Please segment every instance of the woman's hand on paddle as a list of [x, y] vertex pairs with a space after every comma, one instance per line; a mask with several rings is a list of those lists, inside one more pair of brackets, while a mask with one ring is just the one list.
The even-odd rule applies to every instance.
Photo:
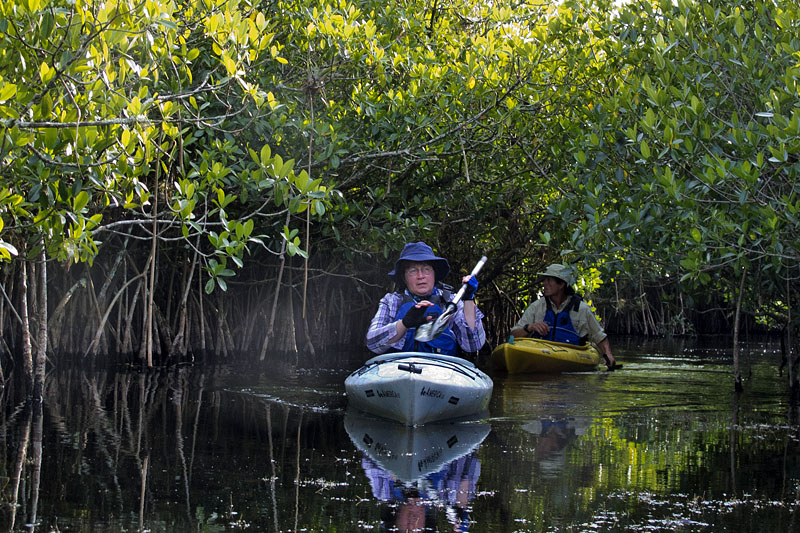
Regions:
[[408, 329], [415, 328], [435, 318], [432, 316], [426, 316], [429, 307], [433, 306], [433, 303], [425, 300], [418, 303], [413, 307], [408, 310], [402, 320], [403, 325]]
[[474, 300], [474, 296], [479, 284], [477, 278], [471, 275], [467, 275], [462, 278], [462, 284], [466, 284], [467, 287], [462, 298], [463, 301], [469, 301]]

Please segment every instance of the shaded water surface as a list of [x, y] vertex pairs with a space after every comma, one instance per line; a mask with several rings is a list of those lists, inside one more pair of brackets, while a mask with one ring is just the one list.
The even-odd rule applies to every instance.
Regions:
[[777, 346], [750, 344], [743, 367], [745, 393], [735, 396], [727, 341], [672, 343], [615, 342], [615, 354], [625, 367], [618, 371], [546, 376], [510, 376], [494, 372], [481, 361], [496, 383], [487, 419], [435, 424], [412, 430], [347, 410], [343, 381], [356, 362], [328, 369], [192, 367], [149, 373], [55, 369], [48, 377], [44, 402], [15, 402], [8, 387], [3, 393], [0, 478], [0, 529], [50, 531], [364, 531], [414, 528], [437, 531], [800, 531], [800, 429], [797, 409], [789, 405], [786, 378], [777, 376]]

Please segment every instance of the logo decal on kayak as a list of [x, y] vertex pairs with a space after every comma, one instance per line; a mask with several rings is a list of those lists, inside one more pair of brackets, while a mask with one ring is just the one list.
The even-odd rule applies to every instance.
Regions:
[[375, 455], [383, 457], [391, 458], [393, 454], [392, 450], [385, 444], [380, 442], [376, 442], [374, 450]]
[[420, 394], [422, 396], [426, 396], [440, 399], [445, 398], [443, 394], [440, 390], [436, 389], [432, 389], [427, 387], [422, 387]]
[[417, 462], [419, 472], [421, 472], [425, 469], [430, 465], [438, 462], [442, 454], [442, 449], [438, 449]]
[[461, 400], [457, 397], [451, 396], [449, 400], [449, 403], [455, 405]]
[[383, 398], [387, 397], [392, 398], [399, 398], [400, 396], [396, 391], [389, 389], [391, 390], [378, 390], [377, 393], [378, 397]]

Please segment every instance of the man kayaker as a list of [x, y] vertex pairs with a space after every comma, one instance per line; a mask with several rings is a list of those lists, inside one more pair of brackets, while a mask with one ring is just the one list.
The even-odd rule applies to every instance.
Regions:
[[510, 333], [516, 338], [528, 336], [583, 346], [587, 340], [595, 344], [604, 356], [606, 366], [610, 369], [615, 368], [615, 360], [606, 334], [588, 304], [577, 295], [572, 286], [574, 282], [570, 267], [560, 264], [550, 264], [545, 271], [538, 273], [542, 278], [543, 296], [528, 306], [519, 320]]
[[418, 342], [413, 338], [417, 327], [434, 319], [445, 310], [453, 295], [439, 283], [449, 274], [450, 267], [447, 260], [434, 254], [432, 248], [423, 242], [406, 243], [389, 276], [397, 283], [398, 290], [387, 294], [380, 300], [377, 311], [370, 324], [366, 337], [367, 348], [377, 354], [393, 351], [417, 351], [456, 355], [459, 347], [466, 352], [476, 352], [485, 344], [486, 336], [482, 322], [483, 315], [473, 300], [479, 281], [473, 276], [464, 276], [461, 281], [469, 285], [461, 300], [457, 304], [457, 310], [447, 328], [437, 337], [429, 342]]

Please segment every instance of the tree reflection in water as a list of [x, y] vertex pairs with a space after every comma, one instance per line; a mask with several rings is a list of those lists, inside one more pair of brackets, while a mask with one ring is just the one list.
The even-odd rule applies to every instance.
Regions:
[[349, 369], [321, 371], [271, 365], [244, 373], [225, 367], [185, 367], [147, 373], [70, 368], [53, 369], [47, 376], [42, 403], [28, 401], [10, 378], [0, 393], [0, 529], [39, 531], [167, 531], [212, 530], [289, 531], [370, 530], [398, 523], [432, 525], [438, 530], [533, 531], [578, 529], [743, 531], [790, 530], [797, 525], [800, 478], [800, 433], [797, 408], [776, 384], [775, 366], [760, 360], [747, 369], [748, 386], [741, 396], [730, 390], [726, 361], [644, 356], [638, 360], [624, 353], [625, 371], [542, 377], [494, 376], [495, 390], [488, 420], [426, 426], [421, 431], [363, 420], [347, 410], [342, 383]]
[[[43, 418], [42, 402], [26, 399], [23, 403], [17, 404], [5, 424], [18, 422], [17, 429], [17, 447], [16, 460], [13, 464], [13, 474], [9, 506], [10, 510], [8, 522], [9, 530], [15, 530], [19, 516], [23, 517], [25, 527], [34, 527], [37, 523], [37, 513], [39, 497], [39, 489], [41, 481]], [[30, 462], [27, 458], [30, 449]], [[25, 495], [30, 495], [30, 499], [26, 499]], [[30, 490], [25, 489], [30, 484]]]

